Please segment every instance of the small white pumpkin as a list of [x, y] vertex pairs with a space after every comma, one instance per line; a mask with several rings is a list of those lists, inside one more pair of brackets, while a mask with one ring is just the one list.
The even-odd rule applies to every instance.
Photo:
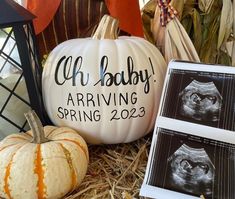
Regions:
[[145, 135], [152, 130], [155, 120], [157, 112], [166, 69], [166, 64], [162, 56], [156, 47], [143, 38], [133, 37], [117, 37], [118, 24], [117, 20], [106, 15], [102, 19], [97, 30], [92, 38], [75, 39], [64, 42], [57, 46], [50, 54], [45, 64], [42, 80], [42, 88], [45, 107], [48, 114], [53, 123], [59, 126], [68, 126], [78, 130], [87, 142], [96, 144], [103, 143], [107, 144], [129, 142], [133, 141]]
[[87, 146], [81, 135], [80, 137], [76, 131], [66, 127], [59, 128], [54, 126], [48, 126], [42, 127], [41, 123], [34, 112], [32, 112], [27, 114], [27, 119], [32, 130], [25, 133], [12, 134], [8, 136], [0, 142], [0, 198], [11, 199], [57, 199], [61, 198], [66, 194], [76, 189], [83, 179], [86, 173], [89, 159]]

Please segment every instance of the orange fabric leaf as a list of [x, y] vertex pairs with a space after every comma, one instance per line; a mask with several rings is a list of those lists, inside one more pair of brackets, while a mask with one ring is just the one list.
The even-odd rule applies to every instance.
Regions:
[[115, 17], [115, 18], [119, 19], [119, 23], [120, 23], [119, 27], [124, 31], [134, 36], [144, 37], [143, 36], [143, 29], [140, 11], [139, 5], [139, 1], [137, 0], [105, 0], [107, 6], [111, 16]]
[[45, 0], [47, 1], [39, 0], [27, 0], [27, 9], [34, 14], [37, 18], [33, 20], [35, 31], [35, 33], [38, 34], [44, 30], [47, 27], [54, 16], [60, 4], [61, 0]]
[[[139, 4], [138, 0], [105, 0], [106, 4], [111, 15], [112, 16], [118, 19], [119, 19], [120, 25], [120, 29], [134, 36], [138, 36], [143, 37], [143, 29], [140, 11]], [[27, 9], [37, 16], [37, 18], [33, 21], [36, 34], [38, 34], [44, 30], [47, 27], [54, 16], [60, 4], [61, 0], [49, 0], [45, 1], [39, 0], [27, 0]]]

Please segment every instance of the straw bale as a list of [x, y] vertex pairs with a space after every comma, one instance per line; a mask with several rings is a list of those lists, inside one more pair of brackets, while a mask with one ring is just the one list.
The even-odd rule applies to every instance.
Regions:
[[134, 142], [129, 143], [125, 144], [107, 145], [89, 145], [90, 161], [87, 173], [82, 183], [78, 189], [64, 199], [107, 199], [107, 198], [114, 199], [130, 199], [141, 198], [139, 195], [140, 188], [142, 184], [144, 178], [151, 141], [151, 135], [147, 135], [147, 136]]

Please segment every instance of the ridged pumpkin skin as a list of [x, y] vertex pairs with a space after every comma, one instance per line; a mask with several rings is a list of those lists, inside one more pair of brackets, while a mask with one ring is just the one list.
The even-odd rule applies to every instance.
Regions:
[[77, 188], [85, 176], [89, 159], [87, 146], [82, 137], [77, 134], [77, 132], [69, 128], [59, 128], [52, 126], [44, 126], [45, 137], [49, 139], [50, 141], [40, 144], [29, 143], [32, 139], [32, 132], [28, 131], [27, 133], [13, 134], [7, 137], [0, 142], [0, 197], [8, 199], [36, 199], [40, 198], [51, 199], [55, 199], [62, 198], [67, 193]]
[[[149, 132], [153, 127], [157, 112], [165, 74], [166, 64], [159, 51], [154, 46], [143, 39], [135, 37], [122, 37], [115, 40], [76, 39], [64, 42], [55, 48], [49, 56], [44, 68], [42, 81], [43, 95], [44, 103], [48, 114], [53, 123], [58, 126], [68, 126], [78, 130], [88, 143], [117, 143], [130, 142], [143, 136]], [[128, 57], [132, 58], [134, 66], [134, 71], [148, 71], [149, 79], [149, 90], [146, 94], [144, 90], [146, 84], [139, 81], [137, 85], [131, 84], [123, 85], [101, 86], [101, 83], [95, 84], [100, 80], [101, 68], [100, 68], [102, 56], [107, 56], [108, 60], [107, 70], [106, 71], [114, 75], [123, 71], [127, 82], [128, 81], [127, 62]], [[71, 65], [72, 67], [77, 57], [82, 56], [82, 61], [81, 70], [84, 75], [84, 80], [89, 75], [88, 85], [82, 86], [80, 82], [81, 78], [77, 74], [76, 83], [73, 85], [72, 79], [64, 81], [63, 85], [58, 85], [55, 81], [55, 72], [58, 68], [58, 78], [61, 84], [63, 80], [63, 68], [65, 61], [58, 67], [58, 62], [64, 55], [67, 59], [71, 55]], [[120, 94], [124, 95], [128, 100], [127, 104], [122, 100], [120, 100]], [[92, 117], [92, 119], [84, 118], [85, 113]], [[112, 119], [116, 113], [118, 119]], [[64, 115], [69, 111], [67, 118]], [[152, 67], [150, 63], [149, 58], [151, 59]], [[73, 71], [71, 66], [70, 74]], [[137, 98], [136, 102], [133, 98]], [[94, 115], [100, 115], [100, 117]]]
[[[103, 143], [107, 144], [131, 142], [143, 136], [152, 130], [155, 121], [165, 75], [166, 63], [157, 48], [142, 38], [132, 37], [120, 37], [114, 40], [108, 39], [99, 40], [90, 38], [69, 40], [61, 44], [54, 49], [49, 56], [44, 67], [42, 82], [43, 97], [46, 110], [53, 123], [58, 126], [68, 126], [78, 130], [87, 142], [96, 144]], [[112, 81], [106, 73], [110, 73], [118, 78], [116, 86]], [[78, 73], [71, 79], [74, 67]], [[140, 76], [136, 77], [135, 74], [142, 72], [143, 82]], [[124, 80], [123, 84], [119, 81], [122, 74]], [[133, 72], [132, 76], [128, 75], [128, 70]], [[66, 73], [67, 80], [63, 77]], [[145, 80], [147, 76], [149, 80]], [[86, 113], [90, 119], [85, 115]]]

